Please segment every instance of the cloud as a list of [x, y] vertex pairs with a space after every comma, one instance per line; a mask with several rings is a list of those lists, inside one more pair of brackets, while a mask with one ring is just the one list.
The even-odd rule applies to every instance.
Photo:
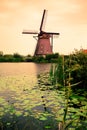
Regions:
[[0, 23], [3, 23], [4, 25], [5, 21], [4, 23], [2, 22], [6, 20], [9, 24], [10, 21], [10, 24], [16, 20], [20, 17], [21, 18], [25, 16], [22, 16], [26, 13], [27, 14], [32, 14], [30, 15], [34, 14], [37, 15], [38, 13], [38, 15], [42, 13], [43, 9], [48, 9], [49, 13], [49, 17], [51, 18], [51, 21], [53, 16], [54, 21], [59, 21], [60, 23], [73, 24], [82, 24], [80, 23], [86, 24], [87, 22], [87, 0], [49, 0], [51, 1], [47, 0], [44, 0], [44, 2], [40, 0], [10, 0], [0, 0]]
[[19, 4], [16, 0], [15, 3], [13, 0], [12, 2], [9, 0], [10, 1], [6, 0], [0, 0], [0, 24], [3, 25], [9, 25], [10, 24], [11, 26], [12, 22], [16, 21], [15, 20], [16, 14], [18, 14], [17, 9], [18, 11]]
[[65, 20], [65, 22], [72, 24], [87, 24], [87, 1], [85, 0], [74, 0], [70, 2], [72, 3], [71, 4], [69, 8], [67, 6], [68, 9], [71, 8], [71, 11], [66, 12], [63, 16]]

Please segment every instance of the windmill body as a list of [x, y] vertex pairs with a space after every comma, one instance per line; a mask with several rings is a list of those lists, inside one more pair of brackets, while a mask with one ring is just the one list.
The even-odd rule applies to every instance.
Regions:
[[41, 23], [40, 29], [40, 33], [39, 33], [35, 31], [24, 31], [21, 33], [26, 34], [38, 34], [38, 36], [36, 37], [38, 37], [37, 41], [37, 45], [36, 46], [34, 55], [36, 56], [40, 56], [40, 55], [44, 56], [48, 54], [52, 54], [53, 52], [53, 35], [59, 35], [59, 33], [48, 32], [44, 32], [43, 29], [45, 23], [45, 19], [47, 11], [45, 10], [44, 10]]
[[50, 43], [50, 36], [47, 34], [44, 33], [40, 36], [39, 36], [36, 47], [35, 54], [33, 55], [41, 55], [52, 54], [52, 47]]

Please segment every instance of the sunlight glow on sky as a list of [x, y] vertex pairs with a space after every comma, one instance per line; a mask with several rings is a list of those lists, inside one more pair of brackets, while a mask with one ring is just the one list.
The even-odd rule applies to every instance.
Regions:
[[87, 49], [87, 0], [43, 0], [45, 1], [37, 0], [0, 0], [0, 51], [2, 51], [6, 54], [12, 54], [17, 52], [17, 53], [25, 55], [29, 54], [33, 55], [36, 45], [36, 41], [37, 40], [33, 39], [33, 35], [23, 35], [22, 33], [23, 29], [31, 30], [35, 30], [39, 31], [39, 29], [43, 12], [44, 8], [48, 10], [47, 18], [45, 27], [45, 31], [52, 32], [56, 32], [61, 33], [59, 37], [54, 39], [54, 49], [53, 47], [54, 52], [58, 52], [61, 54], [67, 54], [71, 53], [75, 49], [80, 49], [82, 48]]

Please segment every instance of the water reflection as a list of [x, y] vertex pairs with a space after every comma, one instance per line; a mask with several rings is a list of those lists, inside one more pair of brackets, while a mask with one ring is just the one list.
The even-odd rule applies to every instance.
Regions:
[[[28, 130], [30, 127], [31, 124], [31, 130], [37, 129], [38, 130], [42, 130], [44, 125], [43, 122], [42, 123], [43, 126], [39, 129], [40, 128], [36, 128], [36, 126], [39, 127], [41, 126], [41, 121], [38, 120], [37, 119], [36, 117], [40, 115], [44, 113], [44, 108], [42, 102], [42, 98], [41, 100], [42, 95], [44, 95], [43, 91], [41, 92], [42, 91], [38, 88], [37, 79], [37, 75], [43, 72], [48, 72], [50, 68], [50, 64], [45, 64], [27, 63], [0, 63], [0, 119], [2, 124], [2, 130], [5, 126], [5, 130], [9, 130], [16, 129], [21, 130], [21, 127], [24, 127], [25, 130]], [[36, 121], [35, 126], [32, 123], [32, 122]], [[16, 127], [14, 123], [17, 119]], [[40, 124], [38, 125], [37, 126], [37, 121], [39, 121]], [[27, 123], [28, 124], [30, 125], [27, 126]], [[26, 129], [25, 129], [26, 125], [27, 127]], [[11, 127], [15, 127], [16, 128], [13, 128]], [[32, 115], [33, 113], [33, 117]], [[49, 118], [49, 116], [47, 117]], [[47, 120], [49, 121], [49, 119]], [[50, 120], [52, 120], [51, 118]], [[29, 123], [30, 121], [31, 123]], [[1, 129], [1, 125], [0, 127]]]
[[47, 64], [41, 63], [43, 64], [35, 64], [36, 69], [36, 73], [37, 75], [41, 73], [48, 72], [49, 72], [51, 65], [52, 64]]
[[15, 75], [13, 76], [18, 75], [30, 75], [28, 76], [35, 75], [35, 76], [38, 75], [40, 73], [49, 71], [50, 67], [50, 64], [43, 64], [29, 63], [0, 63], [0, 76], [10, 76]]

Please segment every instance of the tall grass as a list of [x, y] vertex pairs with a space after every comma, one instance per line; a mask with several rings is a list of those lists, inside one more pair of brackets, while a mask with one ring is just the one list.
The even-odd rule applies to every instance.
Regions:
[[[74, 83], [72, 82], [73, 80], [72, 75], [71, 75], [74, 68], [75, 71], [75, 64], [73, 67], [72, 63], [71, 58], [72, 60], [71, 54], [68, 58], [68, 64], [66, 64], [66, 62], [64, 58], [64, 56], [60, 56], [58, 59], [58, 63], [56, 64], [52, 64], [50, 72], [50, 80], [52, 84], [54, 89], [59, 90], [61, 88], [63, 88], [63, 90], [65, 93], [65, 105], [63, 118], [61, 122], [59, 122], [58, 126], [58, 130], [65, 130], [69, 129], [74, 123], [75, 125], [80, 122], [80, 116], [82, 113], [80, 109], [77, 111], [79, 111], [79, 115], [78, 113], [74, 108], [74, 114], [75, 112], [74, 116], [72, 113], [72, 116], [69, 122], [67, 118], [72, 112], [72, 110], [69, 106], [71, 103], [73, 107], [72, 101], [73, 100], [75, 99], [74, 97], [76, 96], [73, 96], [72, 87], [75, 86], [79, 85], [82, 81], [76, 82], [78, 83]], [[87, 120], [87, 116], [85, 113], [84, 115]], [[72, 96], [72, 100], [71, 99]]]

